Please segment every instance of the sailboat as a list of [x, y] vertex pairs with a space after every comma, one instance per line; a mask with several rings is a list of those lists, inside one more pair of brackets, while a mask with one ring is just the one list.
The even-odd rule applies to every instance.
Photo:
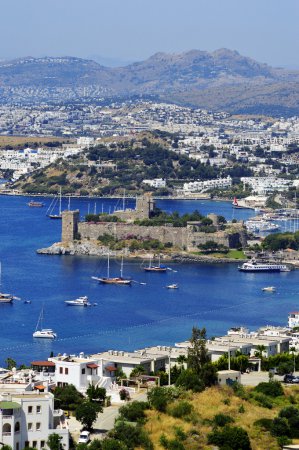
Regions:
[[240, 209], [243, 207], [239, 206], [238, 201], [236, 197], [234, 197], [234, 199], [232, 203], [232, 207], [236, 209]]
[[43, 326], [43, 308], [42, 308], [36, 327], [34, 334], [33, 332], [33, 337], [36, 338], [54, 339], [58, 336], [57, 335], [52, 329], [44, 329]]
[[[49, 208], [49, 209], [51, 208], [50, 212], [51, 213], [47, 214], [49, 218], [54, 219], [62, 219], [62, 191], [60, 186], [59, 197], [59, 209], [58, 214], [53, 214], [54, 206], [55, 208], [56, 204], [57, 198], [53, 205], [52, 205], [53, 201], [51, 204]], [[52, 206], [52, 209], [51, 207]]]
[[123, 256], [121, 262], [120, 277], [110, 277], [110, 255], [108, 252], [107, 269], [107, 277], [91, 277], [95, 280], [99, 281], [100, 283], [107, 284], [129, 285], [131, 285], [132, 281], [130, 278], [124, 278], [123, 275]]
[[155, 272], [164, 273], [167, 271], [167, 267], [165, 265], [161, 264], [160, 259], [161, 261], [160, 254], [159, 256], [159, 260], [158, 265], [152, 265], [152, 258], [150, 257], [149, 265], [145, 267], [144, 268], [145, 271], [150, 272]]
[[[0, 304], [4, 304], [10, 303], [10, 304], [12, 303], [14, 299], [19, 299], [11, 294], [5, 293], [0, 292]], [[2, 265], [0, 261], [0, 285], [1, 287], [2, 273]]]

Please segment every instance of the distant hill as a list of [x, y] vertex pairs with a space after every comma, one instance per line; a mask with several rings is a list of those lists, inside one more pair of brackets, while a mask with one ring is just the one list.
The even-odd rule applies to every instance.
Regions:
[[271, 67], [227, 49], [220, 49], [210, 53], [197, 50], [176, 54], [157, 53], [144, 61], [133, 63], [123, 67], [105, 67], [92, 60], [70, 57], [25, 58], [0, 62], [0, 102], [5, 103], [24, 98], [28, 101], [64, 101], [83, 98], [98, 99], [100, 94], [102, 98], [137, 96], [153, 96], [158, 99], [190, 106], [216, 110], [226, 110], [233, 113], [261, 113], [277, 115], [299, 115], [299, 71]]

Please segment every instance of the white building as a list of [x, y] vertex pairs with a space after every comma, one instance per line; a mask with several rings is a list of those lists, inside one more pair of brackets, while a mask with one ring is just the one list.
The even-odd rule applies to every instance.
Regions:
[[146, 179], [142, 181], [142, 183], [147, 184], [152, 187], [157, 188], [165, 188], [166, 186], [166, 180], [162, 179], [159, 179], [147, 180]]
[[232, 183], [232, 178], [229, 176], [225, 178], [220, 178], [209, 180], [184, 183], [183, 187], [184, 193], [200, 192], [211, 189], [225, 189], [231, 187]]
[[291, 312], [288, 317], [288, 324], [289, 328], [299, 327], [299, 311], [294, 311], [296, 312]]

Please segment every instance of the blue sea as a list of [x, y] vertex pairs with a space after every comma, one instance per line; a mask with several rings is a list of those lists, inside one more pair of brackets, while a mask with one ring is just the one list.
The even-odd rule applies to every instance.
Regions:
[[[46, 211], [52, 199], [41, 199], [47, 205], [43, 208], [29, 208], [27, 204], [30, 198], [22, 197], [0, 196], [0, 259], [2, 268], [1, 291], [12, 293], [22, 299], [10, 305], [0, 305], [0, 365], [8, 357], [13, 357], [19, 364], [49, 357], [50, 353], [78, 353], [82, 351], [88, 354], [110, 349], [131, 350], [157, 344], [170, 345], [190, 337], [192, 325], [205, 326], [209, 336], [219, 335], [232, 326], [243, 325], [253, 329], [264, 324], [285, 325], [289, 311], [299, 308], [299, 271], [279, 274], [246, 274], [238, 272], [236, 264], [169, 264], [171, 270], [164, 274], [146, 273], [142, 270], [141, 261], [125, 261], [124, 273], [135, 280], [132, 286], [105, 286], [93, 281], [91, 276], [106, 274], [106, 261], [93, 257], [53, 256], [37, 255], [36, 250], [60, 240], [61, 221], [46, 218]], [[249, 210], [232, 210], [230, 202], [159, 200], [156, 205], [166, 211], [191, 212], [196, 209], [205, 214], [212, 212], [223, 215], [227, 218], [247, 219], [255, 213]], [[88, 212], [112, 211], [121, 200], [109, 199], [71, 199], [71, 209], [79, 209], [82, 217]], [[35, 341], [32, 337], [43, 304], [45, 313], [44, 327], [53, 328], [59, 336], [55, 341]], [[65, 300], [74, 299], [82, 295], [88, 295], [90, 302], [98, 304], [89, 308], [69, 307], [64, 304]], [[111, 274], [118, 274], [120, 269], [119, 261], [111, 261]], [[275, 285], [278, 292], [271, 294], [262, 292], [261, 287]], [[165, 286], [171, 283], [179, 283], [179, 290], [168, 290]], [[134, 201], [130, 200], [125, 206], [134, 206]], [[63, 199], [63, 207], [67, 207], [68, 199]], [[31, 304], [25, 304], [23, 300], [31, 300]]]

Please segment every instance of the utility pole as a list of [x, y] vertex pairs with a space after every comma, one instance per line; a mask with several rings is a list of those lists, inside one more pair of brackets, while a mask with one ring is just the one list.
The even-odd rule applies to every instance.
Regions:
[[231, 362], [230, 347], [230, 340], [228, 340], [228, 370], [231, 370]]
[[168, 357], [169, 361], [168, 376], [168, 386], [172, 385], [171, 384], [171, 347], [169, 347], [169, 352]]

